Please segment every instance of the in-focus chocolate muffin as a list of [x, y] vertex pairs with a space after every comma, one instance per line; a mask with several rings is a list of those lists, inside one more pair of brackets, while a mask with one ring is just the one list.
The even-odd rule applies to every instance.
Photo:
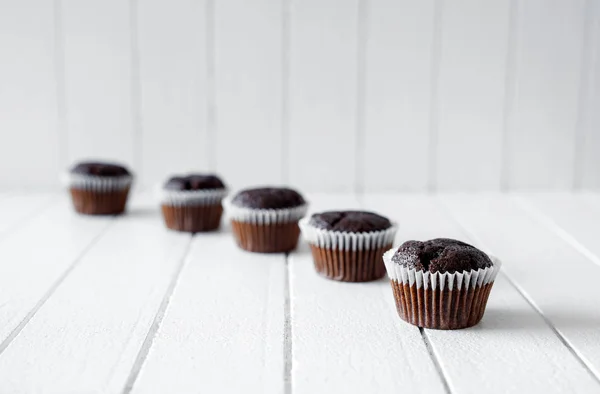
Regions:
[[491, 259], [483, 252], [469, 244], [456, 240], [445, 238], [439, 238], [422, 242], [420, 241], [408, 241], [401, 245], [391, 259], [394, 263], [402, 265], [410, 269], [415, 269], [419, 271], [428, 271], [432, 273], [439, 272], [450, 272], [450, 273], [482, 269], [493, 266]]
[[191, 174], [184, 176], [173, 176], [164, 184], [162, 196], [161, 207], [166, 226], [172, 230], [188, 232], [204, 232], [218, 229], [223, 211], [221, 202], [227, 191], [224, 183], [218, 176], [211, 174]]
[[225, 205], [231, 219], [232, 229], [237, 243], [242, 249], [253, 252], [266, 253], [288, 252], [296, 248], [299, 235], [298, 221], [306, 214], [307, 204], [302, 195], [295, 190], [289, 188], [269, 187], [262, 187], [242, 190], [238, 193]]
[[125, 166], [114, 163], [107, 162], [85, 161], [77, 164], [70, 169], [67, 178], [69, 188], [75, 210], [79, 213], [93, 215], [104, 215], [119, 214], [124, 213], [133, 176]]
[[493, 283], [501, 264], [491, 259], [488, 255], [473, 246], [461, 241], [445, 238], [438, 238], [426, 241], [407, 241], [398, 248], [385, 252], [384, 259], [393, 290], [398, 313], [402, 319], [417, 326], [438, 329], [456, 329], [469, 327], [478, 323], [482, 318]]
[[382, 258], [383, 252], [392, 246], [396, 228], [388, 218], [372, 212], [362, 211], [329, 211], [313, 214], [310, 219], [303, 219], [300, 224], [303, 233], [311, 248], [315, 268], [318, 273], [330, 279], [349, 282], [364, 282], [378, 279], [384, 276], [386, 271]]

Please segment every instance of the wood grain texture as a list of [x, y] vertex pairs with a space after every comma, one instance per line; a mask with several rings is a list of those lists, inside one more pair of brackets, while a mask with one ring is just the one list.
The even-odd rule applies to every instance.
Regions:
[[284, 353], [283, 349], [285, 261], [284, 254], [252, 254], [237, 249], [230, 233], [207, 233], [194, 239], [189, 256], [147, 359], [133, 388], [133, 393], [156, 393], [173, 392], [182, 393], [215, 392], [283, 393]]
[[440, 26], [442, 36], [440, 45], [439, 90], [435, 109], [437, 113], [436, 164], [434, 184], [438, 190], [500, 190], [503, 153], [505, 82], [507, 74], [510, 0], [496, 0], [483, 3], [477, 0], [443, 1]]
[[580, 146], [578, 153], [582, 155], [580, 173], [577, 185], [583, 188], [600, 189], [600, 141], [600, 110], [600, 72], [600, 4], [596, 1], [588, 1], [587, 18], [586, 23], [588, 23], [584, 61], [587, 62], [583, 65], [582, 86], [579, 118]]
[[456, 217], [479, 244], [496, 255], [501, 256], [505, 263], [502, 269], [535, 307], [543, 314], [573, 351], [594, 374], [596, 378], [600, 377], [600, 344], [598, 327], [600, 323], [600, 311], [597, 306], [597, 301], [600, 297], [600, 290], [597, 285], [600, 275], [600, 268], [562, 239], [537, 218], [528, 216], [527, 212], [515, 205], [514, 201], [498, 195], [478, 196], [457, 195], [446, 197], [444, 201]]
[[112, 160], [124, 163], [130, 166], [134, 164], [134, 115], [132, 86], [137, 75], [132, 71], [132, 16], [129, 2], [120, 0], [95, 1], [91, 0], [60, 0], [60, 4], [63, 23], [66, 109], [66, 125], [68, 132], [68, 163], [78, 160], [91, 158]]
[[[149, 329], [168, 285], [189, 243], [190, 235], [166, 231], [157, 211], [149, 213], [148, 209], [154, 205], [150, 198], [149, 203], [133, 203], [129, 215], [120, 217], [115, 224], [83, 257], [76, 267], [3, 353], [0, 362], [0, 386], [4, 392], [120, 392]], [[38, 265], [58, 268], [54, 261], [36, 259]], [[47, 278], [52, 271], [48, 267], [46, 275], [37, 267], [35, 276]], [[62, 245], [68, 245], [65, 240], [47, 237], [52, 242]], [[85, 224], [95, 222], [86, 217]], [[38, 284], [32, 288], [43, 288]]]
[[[430, 342], [447, 380], [451, 392], [464, 393], [548, 392], [557, 393], [572, 391], [592, 391], [600, 388], [597, 382], [563, 344], [553, 330], [501, 272], [494, 285], [483, 320], [475, 327], [456, 331], [426, 330], [426, 335]], [[368, 207], [377, 207], [384, 213], [400, 223], [397, 239], [399, 243], [412, 239], [422, 240], [440, 237], [446, 237], [463, 240], [479, 247], [486, 246], [465, 233], [434, 197], [423, 195], [367, 196], [365, 201]], [[503, 254], [495, 253], [508, 265]], [[500, 373], [490, 373], [490, 371], [503, 371]]]
[[355, 162], [356, 157], [358, 66], [358, 20], [359, 0], [305, 0], [291, 2], [290, 26], [289, 139], [289, 182], [307, 191], [339, 192], [352, 190], [355, 186], [357, 169]]
[[[46, 293], [69, 267], [74, 263], [95, 239], [111, 222], [111, 218], [95, 218], [91, 220], [74, 213], [69, 201], [65, 198], [42, 212], [39, 216], [8, 233], [0, 243], [0, 268], [4, 274], [0, 276], [0, 341], [4, 341], [43, 297]], [[35, 240], [35, 247], [32, 247], [32, 240]], [[15, 210], [23, 209], [15, 206]]]
[[[419, 1], [373, 0], [367, 2], [366, 18], [367, 24], [366, 36], [365, 107], [365, 120], [362, 180], [365, 190], [425, 190], [429, 184], [428, 174], [430, 141], [429, 137], [431, 88], [432, 51], [434, 28], [435, 0]], [[393, 167], [395, 176], [391, 177], [389, 171]]]
[[220, 0], [215, 2], [214, 24], [215, 28], [215, 84], [216, 132], [215, 136], [216, 170], [235, 188], [264, 184], [280, 184], [282, 180], [282, 157], [283, 53], [283, 0], [261, 0], [250, 2], [242, 0]]
[[207, 114], [208, 108], [207, 39], [207, 1], [179, 0], [171, 1], [147, 0], [137, 2], [139, 55], [141, 95], [140, 97], [142, 126], [143, 132], [140, 145], [141, 153], [141, 183], [147, 187], [163, 182], [171, 175], [194, 171], [208, 171], [212, 146], [210, 146]]
[[1, 50], [0, 77], [0, 188], [27, 186], [47, 187], [55, 185], [58, 181], [60, 146], [62, 139], [59, 128], [57, 86], [55, 78], [55, 26], [53, 2], [41, 0], [28, 0], [16, 2], [8, 0], [1, 0], [0, 5], [0, 46]]
[[581, 64], [584, 38], [585, 0], [555, 1], [534, 0], [518, 3], [516, 58], [515, 96], [511, 104], [507, 141], [507, 166], [508, 186], [513, 189], [560, 189], [571, 188], [574, 182], [575, 166], [575, 134], [578, 112]]
[[[396, 392], [410, 386], [412, 392], [443, 392], [443, 386], [416, 327], [400, 324], [395, 313], [390, 286], [386, 280], [364, 283], [344, 283], [331, 281], [321, 277], [315, 272], [310, 251], [305, 243], [289, 257], [292, 334], [292, 393], [334, 392]], [[359, 202], [348, 196], [340, 197], [310, 195], [311, 211], [344, 208], [358, 208]], [[398, 365], [411, 365], [411, 368], [398, 368]]]

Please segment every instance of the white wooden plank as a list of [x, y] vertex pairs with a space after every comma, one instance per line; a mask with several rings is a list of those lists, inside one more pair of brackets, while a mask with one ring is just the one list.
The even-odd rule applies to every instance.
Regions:
[[462, 0], [444, 3], [441, 20], [441, 58], [437, 112], [438, 127], [436, 146], [436, 188], [442, 190], [473, 190], [500, 189], [503, 152], [504, 105], [509, 29], [510, 0], [496, 0], [484, 2], [476, 0]]
[[0, 44], [1, 51], [0, 72], [0, 160], [0, 187], [33, 186], [42, 187], [55, 186], [58, 182], [60, 140], [59, 135], [57, 109], [57, 98], [55, 77], [54, 34], [55, 28], [53, 2], [44, 0], [31, 0], [19, 1], [1, 0], [0, 5]]
[[444, 201], [450, 207], [457, 218], [481, 245], [503, 259], [503, 270], [532, 304], [536, 306], [583, 362], [595, 375], [597, 379], [600, 375], [600, 333], [597, 329], [600, 325], [600, 311], [596, 303], [600, 298], [600, 288], [596, 285], [600, 279], [600, 268], [556, 235], [544, 224], [529, 216], [506, 197], [490, 195], [469, 196], [459, 195], [446, 197]]
[[[550, 393], [581, 392], [600, 389], [600, 385], [579, 362], [534, 308], [525, 300], [514, 286], [501, 274], [494, 285], [483, 320], [473, 328], [455, 331], [425, 330], [446, 378], [451, 392], [466, 393], [546, 392]], [[400, 223], [397, 239], [399, 243], [412, 239], [422, 240], [440, 237], [446, 237], [463, 240], [477, 245], [437, 203], [434, 198], [424, 195], [407, 195], [403, 196], [385, 196], [366, 198], [368, 207], [378, 207]]]
[[204, 171], [208, 169], [210, 152], [213, 148], [208, 142], [207, 115], [207, 50], [206, 1], [182, 0], [169, 1], [151, 0], [138, 2], [138, 37], [139, 47], [141, 92], [140, 101], [143, 133], [141, 138], [141, 182], [145, 185], [153, 185], [162, 182], [172, 174], [190, 171]]
[[215, 392], [283, 393], [284, 353], [283, 349], [285, 262], [283, 254], [268, 255], [247, 253], [237, 249], [229, 233], [204, 233], [194, 239], [187, 264], [184, 268], [150, 352], [133, 387], [133, 393], [156, 393], [173, 392], [182, 393]]
[[305, 0], [291, 2], [290, 29], [289, 136], [289, 182], [308, 191], [339, 192], [353, 190], [356, 178], [356, 147], [357, 119], [356, 114], [358, 77], [357, 46], [358, 0]]
[[0, 222], [0, 239], [7, 235], [9, 231], [13, 230], [23, 225], [40, 213], [42, 209], [48, 206], [51, 202], [57, 198], [57, 195], [53, 193], [13, 193], [5, 196], [0, 196]]
[[[113, 393], [121, 392], [142, 344], [153, 321], [163, 297], [182, 259], [190, 240], [190, 235], [166, 231], [157, 210], [148, 211], [155, 204], [150, 199], [150, 203], [133, 203], [130, 214], [119, 218], [113, 227], [102, 236], [9, 346], [0, 357], [0, 387], [3, 392], [102, 392]], [[63, 246], [64, 240], [48, 237], [51, 241]], [[42, 258], [37, 261], [39, 266], [50, 264]]]
[[283, 63], [282, 51], [283, 23], [283, 0], [258, 0], [250, 2], [243, 0], [221, 0], [215, 2], [215, 37], [216, 151], [216, 170], [236, 188], [262, 184], [279, 184], [283, 181], [282, 118], [282, 93]]
[[574, 179], [575, 132], [577, 121], [581, 64], [584, 38], [585, 0], [559, 1], [532, 0], [518, 3], [517, 27], [516, 70], [515, 84], [517, 88], [510, 112], [507, 140], [508, 185], [512, 188], [528, 188], [563, 189], [572, 187]]
[[[418, 329], [412, 326], [400, 325], [395, 316], [395, 307], [389, 301], [391, 290], [386, 280], [360, 284], [345, 283], [330, 281], [319, 276], [314, 270], [312, 258], [308, 247], [304, 242], [299, 250], [290, 255], [290, 287], [292, 328], [292, 393], [334, 392], [395, 392], [410, 387], [411, 392], [444, 392], [443, 385], [437, 374]], [[319, 211], [329, 209], [358, 208], [358, 202], [350, 197], [322, 198], [311, 196], [312, 210]]]
[[558, 193], [534, 193], [520, 194], [515, 196], [516, 201], [526, 210], [580, 252], [600, 266], [600, 247], [597, 236], [600, 232], [600, 204], [584, 195], [564, 192]]
[[74, 213], [70, 201], [64, 199], [24, 225], [7, 234], [0, 244], [0, 269], [3, 273], [0, 277], [0, 341], [4, 341], [52, 287], [98, 236], [112, 222], [110, 217], [92, 218], [84, 217]]
[[[399, 190], [425, 190], [428, 185], [428, 174], [430, 141], [429, 137], [430, 117], [432, 50], [434, 26], [434, 0], [416, 2], [405, 0], [373, 0], [367, 2], [366, 93], [364, 148], [364, 166], [362, 182], [366, 191]], [[388, 168], [394, 168], [396, 176], [389, 177]]]
[[92, 158], [106, 159], [122, 162], [128, 165], [133, 165], [134, 145], [134, 126], [132, 102], [132, 86], [137, 75], [132, 73], [131, 14], [129, 2], [117, 0], [93, 1], [69, 0], [60, 0], [63, 24], [64, 42], [65, 90], [67, 115], [66, 120], [68, 132], [68, 163], [81, 159]]
[[587, 57], [586, 74], [582, 80], [583, 91], [580, 116], [581, 138], [582, 157], [583, 159], [580, 184], [583, 188], [600, 189], [600, 133], [598, 133], [600, 126], [600, 84], [600, 4], [596, 1], [588, 1], [588, 19], [589, 23], [588, 44], [585, 49]]

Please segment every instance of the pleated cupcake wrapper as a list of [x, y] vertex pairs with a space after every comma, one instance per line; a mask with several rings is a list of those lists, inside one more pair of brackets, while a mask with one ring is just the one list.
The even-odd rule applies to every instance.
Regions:
[[217, 204], [209, 205], [174, 205], [162, 204], [161, 208], [165, 224], [169, 229], [186, 232], [203, 232], [216, 230], [219, 226], [223, 209], [219, 201]]
[[319, 274], [329, 279], [348, 282], [363, 282], [375, 280], [384, 276], [386, 271], [382, 259], [382, 254], [392, 246], [397, 229], [395, 224], [387, 230], [365, 233], [352, 233], [319, 229], [309, 224], [311, 219], [305, 218], [299, 222], [305, 240], [310, 244], [315, 269]]
[[70, 192], [75, 210], [80, 213], [91, 215], [113, 215], [122, 213], [125, 209], [129, 192], [129, 186], [123, 189], [98, 191], [94, 189], [87, 189], [71, 187]]
[[308, 208], [308, 203], [297, 207], [280, 209], [255, 209], [237, 206], [231, 203], [231, 198], [225, 198], [223, 201], [223, 205], [229, 218], [234, 221], [259, 225], [263, 225], [287, 223], [291, 223], [296, 222], [306, 215]]
[[133, 181], [133, 176], [129, 175], [114, 177], [66, 173], [61, 176], [62, 181], [67, 187], [81, 190], [85, 190], [103, 193], [114, 191], [121, 191], [130, 188]]
[[421, 270], [411, 269], [393, 262], [392, 258], [397, 249], [389, 249], [383, 256], [383, 260], [385, 264], [388, 275], [390, 279], [411, 286], [416, 286], [417, 289], [422, 288], [435, 290], [437, 289], [444, 290], [446, 287], [449, 291], [455, 288], [459, 290], [464, 286], [473, 288], [487, 284], [494, 281], [501, 267], [501, 263], [497, 258], [492, 258], [493, 266], [483, 269], [451, 273], [437, 273], [424, 272]]
[[300, 232], [298, 225], [296, 221], [279, 223], [261, 224], [232, 220], [231, 223], [235, 240], [239, 247], [250, 252], [265, 253], [282, 253], [291, 251], [296, 248]]
[[501, 263], [498, 259], [492, 258], [493, 266], [483, 269], [451, 273], [431, 273], [405, 267], [395, 263], [391, 260], [397, 249], [392, 249], [383, 254], [383, 259], [393, 290], [399, 316], [404, 320], [410, 323], [421, 327], [437, 329], [457, 329], [469, 327], [478, 323], [483, 316], [489, 295], [495, 279], [501, 267]]
[[335, 231], [316, 228], [310, 224], [310, 218], [303, 218], [299, 223], [303, 236], [308, 243], [324, 249], [355, 251], [377, 249], [393, 243], [397, 228], [396, 223], [386, 230], [363, 233], [358, 233]]
[[204, 206], [219, 205], [228, 192], [226, 189], [187, 190], [182, 191], [176, 190], [166, 190], [161, 188], [157, 191], [161, 204], [175, 207], [182, 206]]

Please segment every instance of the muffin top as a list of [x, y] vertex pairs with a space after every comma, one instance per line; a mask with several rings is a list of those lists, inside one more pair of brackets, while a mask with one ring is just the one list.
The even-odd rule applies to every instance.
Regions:
[[224, 189], [225, 186], [221, 179], [215, 175], [209, 174], [190, 174], [186, 176], [175, 176], [170, 178], [164, 185], [164, 189], [169, 190], [182, 191], [216, 189]]
[[82, 162], [75, 165], [70, 171], [73, 174], [87, 175], [109, 177], [115, 177], [126, 176], [131, 175], [129, 171], [123, 166], [114, 163], [102, 162]]
[[231, 201], [232, 204], [241, 207], [256, 209], [279, 209], [299, 207], [305, 204], [304, 198], [295, 190], [287, 188], [264, 187], [262, 188], [246, 189], [239, 192], [235, 196]]
[[328, 211], [326, 212], [313, 214], [308, 223], [316, 228], [335, 231], [359, 233], [386, 230], [392, 226], [391, 222], [386, 218], [375, 213], [363, 211]]
[[424, 271], [428, 271], [432, 273], [438, 272], [442, 273], [447, 272], [451, 273], [458, 272], [482, 269], [493, 266], [492, 262], [486, 254], [473, 246], [457, 240], [444, 238], [438, 238], [422, 242], [413, 240], [408, 241], [401, 245], [393, 256], [391, 261], [408, 268]]

